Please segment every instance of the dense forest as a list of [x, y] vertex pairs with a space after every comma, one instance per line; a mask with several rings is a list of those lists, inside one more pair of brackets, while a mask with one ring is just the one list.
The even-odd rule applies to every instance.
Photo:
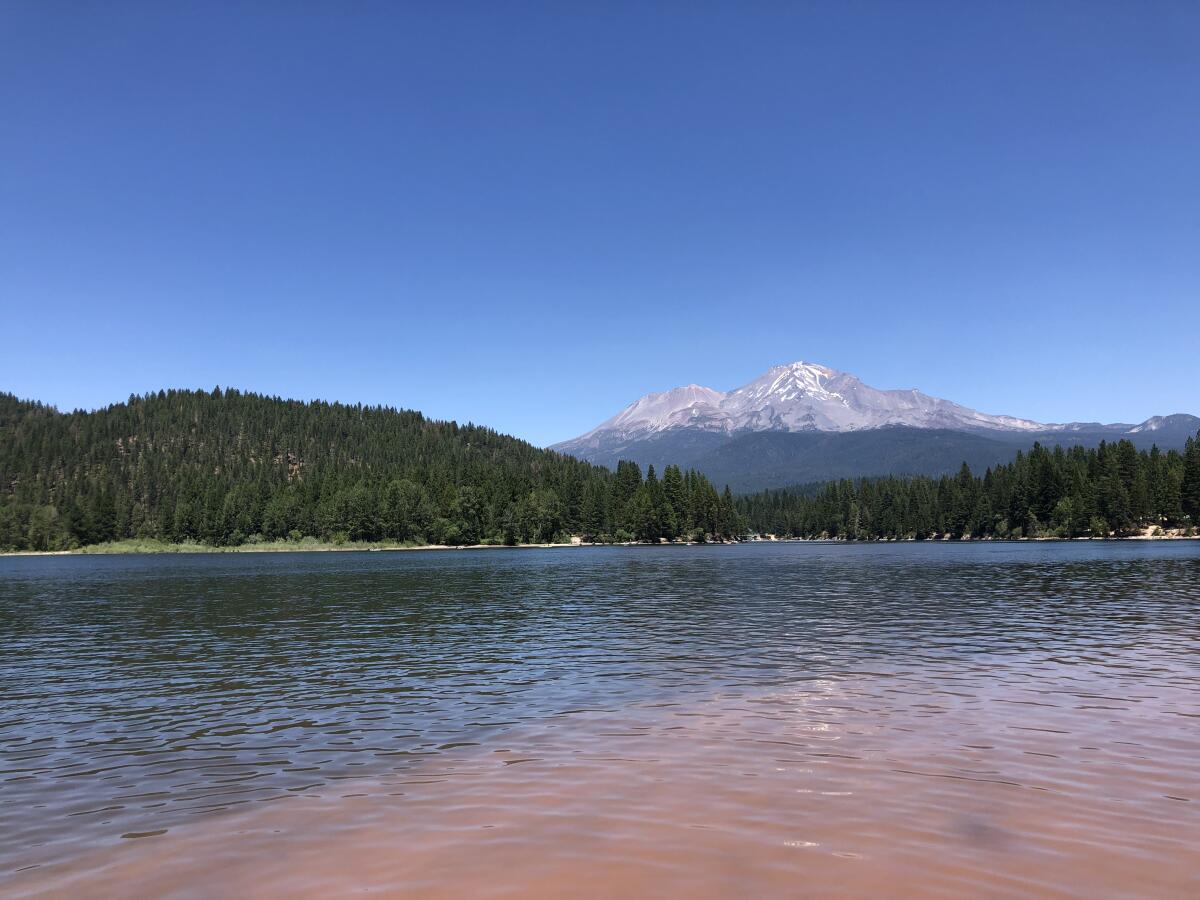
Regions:
[[129, 538], [226, 546], [277, 540], [376, 541], [450, 544], [551, 542], [577, 535], [596, 541], [710, 540], [736, 537], [744, 530], [729, 490], [720, 495], [704, 476], [669, 466], [661, 475], [623, 463], [615, 473], [480, 427], [430, 420], [416, 412], [336, 403], [292, 401], [229, 390], [160, 391], [92, 412], [65, 412], [0, 393], [0, 550], [59, 550]]
[[1125, 440], [1090, 449], [1035, 446], [1009, 464], [989, 468], [983, 476], [975, 476], [965, 464], [956, 476], [844, 480], [802, 489], [767, 491], [738, 498], [738, 507], [752, 530], [781, 537], [875, 539], [1068, 537], [1130, 535], [1146, 528], [1179, 529], [1187, 533], [1200, 532], [1200, 437], [1189, 439], [1183, 453], [1139, 450]]
[[0, 550], [58, 550], [128, 539], [227, 546], [286, 540], [491, 544], [561, 542], [576, 534], [589, 541], [727, 540], [752, 532], [790, 537], [847, 539], [1122, 536], [1150, 527], [1200, 532], [1200, 434], [1181, 452], [1140, 451], [1125, 440], [1091, 449], [1035, 447], [977, 477], [965, 464], [957, 476], [861, 479], [734, 497], [727, 486], [720, 494], [704, 475], [668, 464], [661, 473], [621, 461], [613, 472], [478, 426], [428, 420], [419, 413], [383, 407], [293, 401], [216, 388], [212, 391], [159, 391], [93, 412], [65, 412], [0, 393]]

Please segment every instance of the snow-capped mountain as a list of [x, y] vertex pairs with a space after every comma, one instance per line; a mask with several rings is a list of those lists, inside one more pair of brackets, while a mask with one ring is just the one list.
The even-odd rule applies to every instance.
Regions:
[[[694, 384], [644, 396], [582, 436], [556, 445], [551, 448], [608, 466], [623, 458], [645, 463], [677, 462], [738, 473], [769, 458], [780, 470], [779, 483], [797, 482], [833, 471], [827, 464], [854, 447], [863, 456], [852, 470], [866, 475], [893, 471], [914, 472], [931, 466], [938, 452], [946, 456], [935, 468], [960, 465], [966, 448], [971, 448], [977, 462], [1011, 453], [1036, 441], [1068, 445], [1089, 444], [1126, 437], [1138, 444], [1180, 445], [1200, 427], [1200, 419], [1185, 414], [1150, 418], [1139, 425], [1088, 423], [1046, 424], [1012, 416], [988, 414], [914, 390], [881, 390], [867, 385], [855, 376], [813, 363], [797, 362], [773, 367], [746, 385], [724, 392]], [[766, 442], [749, 440], [754, 436], [775, 436]], [[801, 454], [803, 463], [783, 462]]]
[[684, 428], [729, 434], [745, 431], [851, 431], [897, 425], [922, 428], [995, 429], [1033, 432], [1047, 427], [1035, 422], [1008, 416], [989, 415], [912, 390], [881, 390], [868, 386], [855, 376], [812, 363], [798, 362], [774, 367], [750, 383], [725, 393], [694, 384], [644, 396], [588, 433], [554, 447], [564, 451], [618, 441], [630, 441], [673, 429]]

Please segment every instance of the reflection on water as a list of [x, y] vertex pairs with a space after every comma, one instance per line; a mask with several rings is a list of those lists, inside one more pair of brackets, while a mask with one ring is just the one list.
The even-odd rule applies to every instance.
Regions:
[[172, 893], [201, 886], [243, 894], [327, 894], [367, 888], [428, 894], [542, 895], [680, 892], [690, 895], [777, 894], [1200, 895], [1200, 545], [1176, 544], [769, 546], [475, 552], [0, 559], [0, 892]]

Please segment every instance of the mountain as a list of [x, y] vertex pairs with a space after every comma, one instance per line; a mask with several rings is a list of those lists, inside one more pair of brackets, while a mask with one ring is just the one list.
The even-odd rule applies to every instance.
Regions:
[[953, 402], [911, 390], [879, 390], [846, 373], [813, 363], [799, 362], [773, 367], [749, 384], [724, 393], [697, 384], [644, 396], [582, 436], [550, 448], [611, 468], [620, 458], [658, 466], [668, 461], [697, 468], [715, 481], [743, 491], [837, 478], [889, 474], [935, 475], [956, 470], [965, 461], [977, 469], [1005, 462], [1035, 442], [1067, 446], [1095, 446], [1102, 440], [1130, 439], [1138, 447], [1180, 448], [1200, 427], [1200, 418], [1188, 415], [1157, 416], [1137, 425], [1090, 423], [1047, 424], [1011, 416], [985, 414]]
[[854, 376], [812, 363], [798, 362], [771, 368], [760, 377], [732, 391], [722, 392], [694, 384], [660, 393], [650, 393], [580, 437], [551, 448], [586, 457], [588, 449], [604, 449], [680, 428], [725, 434], [753, 431], [805, 431], [844, 432], [898, 425], [922, 428], [1032, 430], [1043, 428], [1039, 423], [1007, 416], [989, 415], [912, 390], [877, 390]]

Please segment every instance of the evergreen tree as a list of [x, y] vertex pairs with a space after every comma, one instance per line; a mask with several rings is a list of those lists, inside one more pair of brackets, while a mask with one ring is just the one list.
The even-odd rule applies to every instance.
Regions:
[[1181, 511], [1190, 518], [1191, 522], [1196, 525], [1200, 525], [1200, 434], [1196, 438], [1188, 439], [1185, 449], [1180, 484]]
[[664, 470], [662, 482], [662, 492], [665, 505], [662, 516], [668, 524], [671, 540], [685, 535], [687, 528], [687, 506], [684, 479], [678, 466], [668, 465]]
[[628, 461], [618, 461], [614, 482], [612, 487], [610, 512], [612, 520], [618, 528], [632, 534], [634, 530], [632, 523], [630, 506], [642, 483], [642, 476], [640, 468], [636, 463]]
[[581, 516], [582, 531], [585, 539], [594, 541], [603, 538], [609, 532], [608, 519], [608, 512], [607, 491], [605, 483], [597, 478], [588, 482], [583, 499]]

